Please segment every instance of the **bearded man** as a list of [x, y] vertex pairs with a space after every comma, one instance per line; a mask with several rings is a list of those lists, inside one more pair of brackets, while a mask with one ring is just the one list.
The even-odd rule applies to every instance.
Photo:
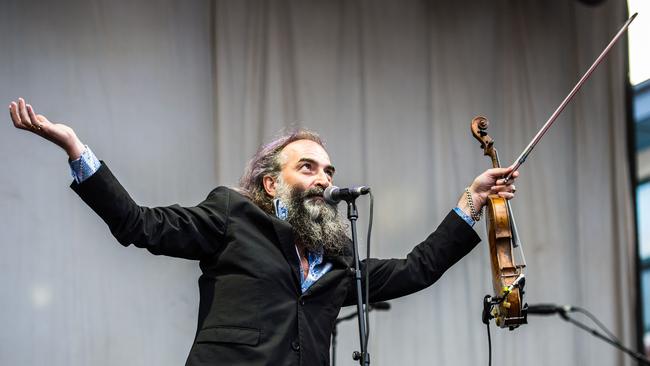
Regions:
[[[198, 260], [202, 273], [199, 280], [200, 300], [197, 332], [186, 365], [329, 365], [330, 338], [340, 307], [356, 303], [355, 283], [350, 268], [352, 260], [349, 240], [337, 209], [324, 201], [322, 193], [332, 182], [335, 170], [320, 138], [314, 133], [302, 130], [282, 137], [262, 147], [249, 162], [238, 188], [217, 187], [204, 201], [193, 207], [170, 206], [150, 208], [137, 205], [103, 162], [99, 161], [67, 125], [50, 123], [44, 116], [35, 114], [22, 98], [8, 106], [15, 127], [32, 132], [57, 144], [68, 153], [74, 181], [71, 187], [107, 224], [117, 240], [124, 246], [132, 244], [156, 254]], [[490, 192], [512, 199], [515, 188], [499, 179], [512, 170], [507, 168], [488, 170], [475, 179], [436, 230], [412, 250], [405, 259], [369, 259], [362, 262], [362, 272], [369, 272], [369, 302], [384, 301], [413, 293], [431, 285], [450, 267], [470, 251], [480, 240], [472, 227]]]

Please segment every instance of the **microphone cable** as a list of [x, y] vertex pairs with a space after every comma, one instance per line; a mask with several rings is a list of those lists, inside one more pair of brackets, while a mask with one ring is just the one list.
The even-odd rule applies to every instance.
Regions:
[[[485, 308], [484, 309], [483, 320], [486, 325], [487, 329], [488, 349], [488, 366], [492, 366], [492, 347], [491, 342], [490, 323], [489, 318], [485, 319], [486, 314], [485, 313]], [[485, 295], [483, 303], [484, 303], [484, 308], [491, 299], [491, 296], [489, 295]]]
[[[627, 347], [620, 342], [617, 338], [610, 334], [606, 336], [600, 333], [596, 330], [577, 320], [568, 316], [565, 311], [564, 313], [560, 313], [561, 317], [568, 322], [573, 324], [579, 328], [606, 342], [632, 357], [641, 364], [646, 365], [650, 365], [650, 359], [647, 358], [647, 356]], [[591, 320], [595, 320], [586, 314], [588, 313], [585, 309], [575, 310], [584, 314], [590, 317]], [[612, 337], [614, 338], [607, 338]]]
[[[610, 339], [620, 343], [620, 341], [603, 323], [599, 321], [597, 317], [585, 309], [580, 307], [574, 306], [570, 306], [570, 310], [568, 311], [572, 311], [581, 313], [586, 316], [591, 320], [604, 332], [610, 337]], [[561, 316], [565, 317], [567, 315], [565, 314], [561, 314]]]
[[489, 321], [486, 325], [487, 329], [488, 348], [488, 365], [491, 366], [492, 364], [492, 356], [491, 337], [489, 323]]

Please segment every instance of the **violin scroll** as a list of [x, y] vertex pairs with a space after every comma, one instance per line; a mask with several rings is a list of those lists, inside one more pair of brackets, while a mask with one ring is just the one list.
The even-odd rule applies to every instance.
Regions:
[[487, 129], [489, 125], [489, 120], [482, 116], [477, 116], [472, 120], [471, 124], [471, 128], [472, 134], [480, 143], [485, 155], [490, 157], [494, 168], [500, 167], [497, 156], [497, 152], [494, 146], [494, 141], [487, 133]]

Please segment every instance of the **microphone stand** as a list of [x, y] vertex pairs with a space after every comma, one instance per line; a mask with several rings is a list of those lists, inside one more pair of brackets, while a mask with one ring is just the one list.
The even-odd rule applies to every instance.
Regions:
[[650, 365], [650, 360], [646, 357], [640, 353], [626, 347], [616, 340], [610, 338], [601, 333], [597, 330], [586, 325], [568, 316], [566, 312], [562, 311], [563, 312], [559, 312], [560, 317], [566, 321], [575, 325], [579, 328], [608, 343], [618, 349], [626, 353], [637, 360], [641, 364], [646, 365]]
[[355, 351], [353, 354], [353, 360], [358, 360], [361, 366], [366, 366], [370, 365], [369, 355], [367, 351], [367, 325], [365, 321], [368, 309], [363, 305], [361, 275], [357, 237], [356, 225], [356, 221], [358, 218], [358, 213], [356, 205], [356, 197], [346, 199], [347, 207], [347, 215], [351, 225], [351, 229], [353, 245], [354, 263], [354, 273], [356, 285], [357, 301], [357, 314], [358, 320], [360, 345], [361, 351]]
[[[354, 312], [343, 317], [337, 318], [332, 332], [332, 341], [331, 362], [331, 366], [336, 366], [336, 358], [337, 338], [338, 332], [337, 328], [339, 323], [349, 320], [358, 316], [358, 312]], [[369, 304], [369, 308], [368, 312], [372, 312], [374, 310], [383, 310], [385, 311], [390, 310], [390, 304], [386, 302], [381, 302], [377, 303], [373, 303]]]

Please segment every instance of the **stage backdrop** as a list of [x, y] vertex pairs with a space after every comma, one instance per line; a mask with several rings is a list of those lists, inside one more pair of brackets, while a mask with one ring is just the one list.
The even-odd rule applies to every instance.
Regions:
[[[610, 1], [596, 8], [561, 0], [540, 2], [342, 1], [63, 1], [55, 3], [3, 0], [0, 15], [0, 81], [0, 99], [7, 103], [20, 95], [29, 99], [40, 113], [73, 126], [81, 138], [107, 163], [137, 201], [145, 205], [196, 204], [216, 185], [235, 185], [246, 162], [259, 144], [294, 126], [319, 131], [326, 140], [341, 185], [362, 184], [372, 185], [376, 200], [372, 256], [403, 257], [453, 208], [464, 187], [490, 164], [468, 131], [474, 115], [487, 115], [504, 165], [512, 162], [625, 20], [624, 2]], [[70, 181], [65, 155], [57, 148], [13, 128], [7, 116], [0, 126], [0, 198], [4, 203], [0, 231], [0, 365], [182, 365], [194, 336], [198, 300], [197, 263], [153, 256], [136, 248], [121, 248], [101, 221], [66, 187]], [[625, 344], [634, 345], [634, 243], [629, 172], [626, 158], [624, 46], [622, 42], [586, 85], [521, 170], [514, 207], [528, 260], [527, 301], [581, 305], [595, 313]], [[370, 349], [373, 365], [474, 365], [487, 363], [487, 338], [480, 317], [482, 298], [491, 288], [487, 249], [483, 243], [427, 290], [392, 302], [391, 312], [372, 314]], [[630, 361], [602, 343], [556, 318], [530, 318], [530, 324], [512, 332], [493, 329], [493, 363], [504, 365], [630, 365]], [[338, 364], [353, 364], [349, 355], [359, 347], [355, 324], [351, 322], [340, 326]], [[360, 237], [364, 241], [368, 212], [365, 200], [360, 202]], [[485, 238], [483, 221], [475, 229]]]

